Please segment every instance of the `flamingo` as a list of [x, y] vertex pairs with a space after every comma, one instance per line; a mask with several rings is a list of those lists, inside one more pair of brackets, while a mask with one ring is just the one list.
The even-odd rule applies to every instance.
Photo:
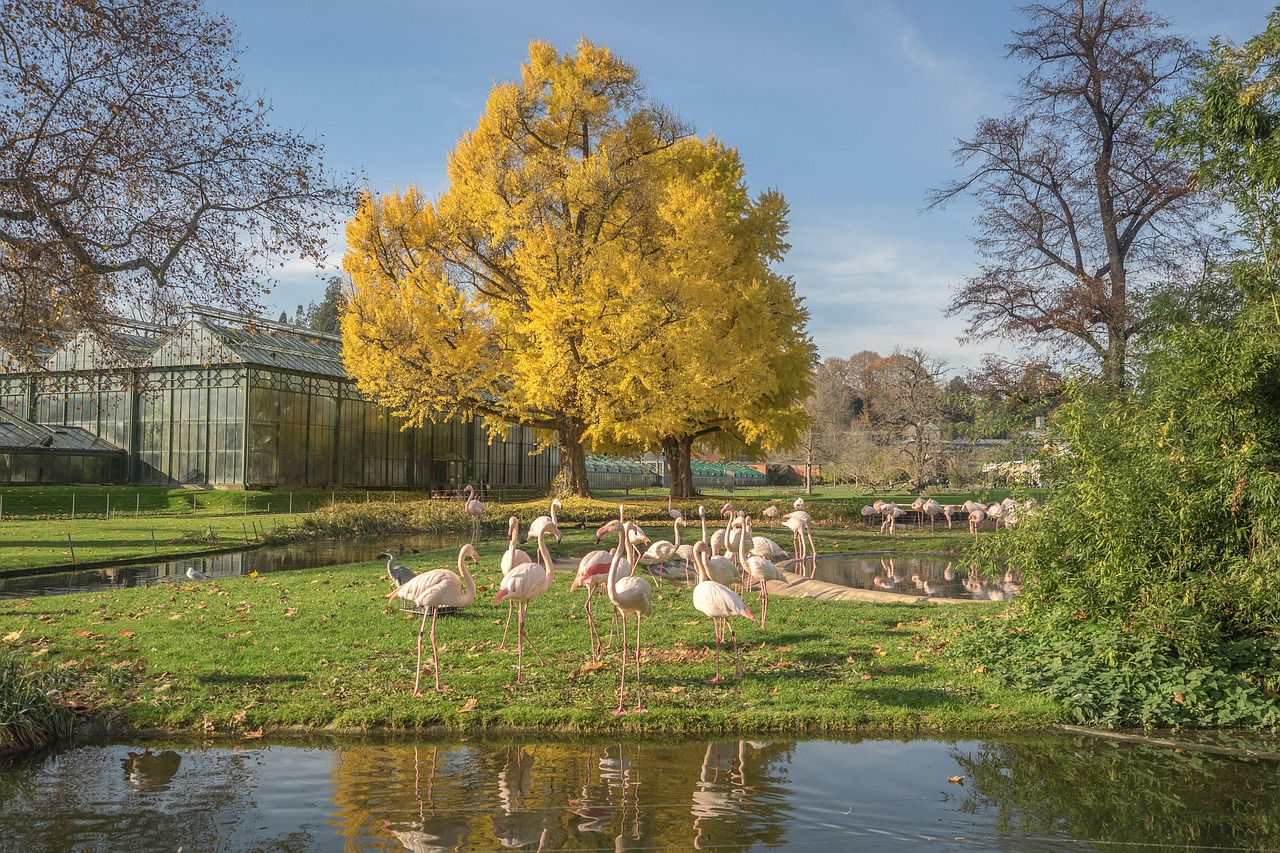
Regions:
[[593, 658], [603, 651], [603, 644], [594, 621], [592, 606], [592, 598], [596, 587], [607, 582], [608, 574], [611, 565], [612, 555], [609, 551], [598, 549], [587, 553], [580, 560], [576, 576], [569, 589], [573, 590], [580, 586], [587, 586], [587, 599], [584, 607], [588, 618], [591, 641], [591, 653]]
[[[761, 627], [764, 627], [767, 613], [768, 595], [768, 581], [785, 581], [785, 577], [773, 562], [763, 557], [748, 553], [745, 546], [746, 535], [739, 540], [739, 562], [749, 578], [759, 582], [761, 601]], [[745, 529], [750, 532], [750, 517], [745, 518]]]
[[635, 567], [648, 566], [657, 578], [659, 586], [661, 586], [661, 568], [654, 573], [652, 567], [656, 564], [662, 564], [673, 558], [677, 552], [675, 544], [667, 540], [657, 540], [652, 542], [644, 552], [636, 559]]
[[[648, 581], [640, 577], [619, 577], [624, 571], [624, 561], [621, 557], [625, 543], [625, 532], [619, 534], [619, 543], [611, 562], [608, 578], [607, 592], [611, 601], [621, 615], [622, 654], [621, 659], [621, 678], [619, 690], [619, 704], [613, 714], [627, 714], [624, 704], [625, 678], [627, 663], [627, 641], [626, 626], [628, 614], [634, 614], [636, 619], [635, 657], [637, 702], [632, 710], [639, 712], [645, 711], [641, 699], [641, 652], [640, 629], [641, 618], [652, 615], [652, 589]], [[629, 572], [631, 567], [626, 567], [625, 571]]]
[[988, 517], [992, 518], [994, 522], [994, 528], [998, 531], [1004, 512], [1004, 506], [1000, 503], [991, 503], [987, 509], [987, 513]]
[[[560, 538], [559, 530], [548, 525], [537, 532], [537, 552], [542, 563], [532, 562], [517, 566], [501, 580], [494, 604], [509, 598], [517, 601], [517, 643], [518, 649], [517, 684], [525, 683], [522, 676], [523, 652], [524, 641], [528, 639], [525, 626], [528, 603], [549, 591], [554, 579], [554, 571], [550, 554], [545, 539], [550, 532]], [[544, 667], [546, 663], [530, 639], [530, 645]]]
[[685, 519], [683, 513], [679, 510], [674, 508], [672, 504], [672, 497], [669, 493], [668, 500], [668, 516], [674, 521]]
[[[783, 524], [793, 532], [793, 552], [802, 565], [809, 556], [816, 558], [816, 548], [813, 544], [811, 529], [812, 525], [812, 517], [805, 511], [794, 511], [783, 516]], [[808, 546], [806, 549], [806, 536]]]
[[948, 504], [946, 505], [942, 505], [942, 512], [947, 522], [948, 529], [952, 529], [953, 523], [953, 517], [958, 508], [955, 504]]
[[480, 519], [483, 515], [484, 509], [483, 503], [475, 498], [475, 491], [474, 487], [468, 484], [464, 489], [466, 496], [464, 500], [464, 508], [472, 523], [472, 542], [478, 537]]
[[885, 534], [886, 530], [889, 534], [893, 534], [896, 529], [896, 518], [903, 514], [904, 510], [896, 504], [891, 502], [878, 502], [881, 504], [880, 509], [883, 519], [880, 532]]
[[930, 517], [931, 525], [931, 533], [936, 532], [936, 515], [943, 510], [942, 505], [934, 499], [930, 498], [924, 502], [922, 508], [924, 513]]
[[909, 508], [916, 513], [916, 520], [917, 528], [922, 527], [923, 515], [923, 508], [926, 500], [921, 496], [915, 499]]
[[[508, 522], [508, 533], [509, 541], [508, 548], [503, 554], [500, 561], [501, 570], [504, 577], [518, 566], [532, 562], [529, 554], [517, 547], [519, 531], [519, 519], [515, 516], [510, 516]], [[502, 651], [506, 649], [506, 641], [514, 609], [514, 601], [511, 601], [502, 639], [498, 648]]]
[[720, 656], [724, 630], [727, 626], [733, 640], [734, 658], [738, 678], [742, 678], [744, 673], [739, 660], [736, 635], [729, 619], [734, 616], [742, 616], [754, 620], [754, 616], [737, 594], [726, 585], [711, 580], [707, 569], [709, 549], [703, 542], [695, 545], [695, 560], [700, 580], [692, 594], [692, 601], [696, 609], [713, 620], [716, 639], [716, 676], [709, 681], [716, 683], [721, 681]]
[[802, 497], [798, 497], [793, 504], [793, 509], [796, 511], [805, 511], [805, 502]]
[[986, 517], [985, 511], [980, 508], [969, 511], [968, 518], [970, 530], [976, 540], [978, 533], [978, 528], [981, 523]]
[[411, 601], [417, 606], [424, 609], [423, 620], [417, 639], [417, 661], [415, 672], [414, 696], [420, 696], [420, 682], [423, 632], [426, 622], [426, 609], [431, 609], [431, 630], [432, 662], [435, 675], [435, 689], [442, 692], [445, 688], [441, 685], [436, 636], [436, 623], [440, 606], [461, 607], [472, 602], [476, 595], [476, 587], [474, 579], [467, 570], [464, 560], [469, 559], [478, 564], [479, 558], [474, 546], [468, 543], [461, 547], [458, 557], [458, 575], [446, 569], [436, 569], [417, 575], [386, 595], [388, 600], [398, 597]]
[[752, 535], [748, 550], [748, 554], [772, 560], [778, 557], [784, 557], [788, 555], [775, 541], [768, 537]]
[[878, 513], [875, 507], [871, 505], [865, 505], [861, 508], [860, 513], [867, 521], [869, 526], [871, 522], [871, 517], [878, 514]]
[[675, 555], [685, 561], [685, 565], [686, 575], [685, 579], [687, 584], [690, 578], [690, 568], [693, 558], [693, 544], [682, 542], [681, 537], [681, 528], [687, 525], [687, 523], [683, 516], [673, 521], [673, 528], [675, 548]]
[[771, 530], [773, 528], [775, 521], [778, 516], [778, 510], [776, 505], [769, 505], [762, 510], [762, 515], [768, 519], [770, 528]]
[[554, 497], [551, 502], [549, 511], [551, 515], [545, 515], [539, 516], [531, 523], [528, 535], [528, 539], [536, 539], [537, 531], [548, 524], [554, 526], [558, 529], [557, 509], [562, 508], [562, 503], [558, 497]]

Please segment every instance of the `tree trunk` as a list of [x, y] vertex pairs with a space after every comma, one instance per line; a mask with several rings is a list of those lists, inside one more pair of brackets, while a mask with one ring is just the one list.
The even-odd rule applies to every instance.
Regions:
[[558, 478], [557, 491], [579, 497], [591, 497], [585, 462], [585, 451], [582, 441], [584, 430], [582, 424], [573, 419], [562, 424], [558, 432], [560, 448], [560, 472]]
[[805, 469], [805, 489], [806, 495], [812, 495], [813, 443], [813, 430], [810, 429], [808, 435], [809, 437], [805, 447], [806, 452]]
[[670, 493], [672, 498], [690, 498], [698, 496], [693, 484], [691, 461], [691, 451], [693, 439], [689, 436], [676, 439], [664, 439], [661, 444], [671, 482]]

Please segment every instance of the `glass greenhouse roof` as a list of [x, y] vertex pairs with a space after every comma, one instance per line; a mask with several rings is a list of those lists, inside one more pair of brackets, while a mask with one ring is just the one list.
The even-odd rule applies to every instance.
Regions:
[[123, 454], [122, 450], [82, 428], [70, 426], [47, 426], [36, 424], [0, 409], [0, 452], [14, 452], [38, 450], [46, 450], [52, 452], [72, 452], [84, 454]]

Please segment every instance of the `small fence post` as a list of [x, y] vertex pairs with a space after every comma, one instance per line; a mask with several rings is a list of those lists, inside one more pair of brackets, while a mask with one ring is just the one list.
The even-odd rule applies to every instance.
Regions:
[[292, 514], [293, 512], [293, 494], [291, 491], [289, 494], [289, 513]]
[[76, 496], [74, 491], [71, 496], [71, 520], [75, 520], [76, 512]]
[[75, 564], [76, 560], [74, 551], [74, 547], [71, 536], [68, 532], [67, 539], [70, 551], [71, 559], [73, 565]]
[[242, 532], [244, 537], [244, 541], [246, 545], [250, 542], [247, 534], [247, 528], [246, 524], [242, 520]]
[[136, 497], [136, 501], [135, 516], [140, 516], [140, 493]]
[[109, 493], [106, 493], [105, 498], [106, 503], [105, 516], [106, 520], [110, 520], [110, 497]]
[[153, 554], [158, 553], [157, 543], [155, 537], [155, 531], [153, 527], [151, 530], [151, 539], [153, 546]]

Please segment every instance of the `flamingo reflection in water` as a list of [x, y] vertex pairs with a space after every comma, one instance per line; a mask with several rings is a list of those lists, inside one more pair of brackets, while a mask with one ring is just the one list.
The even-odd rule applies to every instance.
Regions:
[[694, 831], [693, 848], [700, 849], [716, 846], [713, 839], [705, 837], [708, 827], [704, 825], [710, 819], [732, 820], [742, 809], [748, 789], [745, 776], [745, 759], [746, 741], [739, 740], [735, 742], [713, 742], [709, 744], [702, 764], [699, 780], [692, 794], [692, 808]]
[[[608, 747], [599, 762], [601, 779], [607, 783], [611, 789], [619, 789], [619, 831], [614, 840], [614, 851], [653, 849], [652, 840], [648, 837], [647, 822], [642, 820], [639, 789], [640, 747], [635, 747], [635, 759], [627, 759], [626, 748], [621, 744], [616, 744], [616, 758], [611, 752], [614, 747]], [[627, 812], [631, 809], [630, 820]]]
[[588, 747], [587, 759], [584, 763], [585, 772], [579, 796], [569, 798], [570, 813], [583, 819], [576, 827], [577, 831], [603, 833], [612, 819], [614, 812], [607, 785], [596, 782], [593, 775], [595, 760], [595, 747]]
[[539, 851], [547, 849], [552, 825], [552, 816], [548, 813], [527, 812], [525, 798], [533, 785], [534, 754], [519, 747], [509, 747], [506, 752], [506, 764], [498, 774], [498, 794], [503, 807], [503, 813], [492, 817], [493, 832], [503, 848], [522, 847], [536, 844]]
[[464, 848], [469, 840], [471, 826], [466, 817], [450, 812], [438, 816], [433, 802], [434, 784], [439, 762], [439, 747], [432, 746], [430, 766], [423, 793], [422, 764], [418, 746], [413, 749], [414, 777], [414, 797], [418, 805], [417, 819], [400, 824], [395, 829], [391, 820], [384, 821], [385, 829], [407, 850], [417, 853], [440, 853]]

